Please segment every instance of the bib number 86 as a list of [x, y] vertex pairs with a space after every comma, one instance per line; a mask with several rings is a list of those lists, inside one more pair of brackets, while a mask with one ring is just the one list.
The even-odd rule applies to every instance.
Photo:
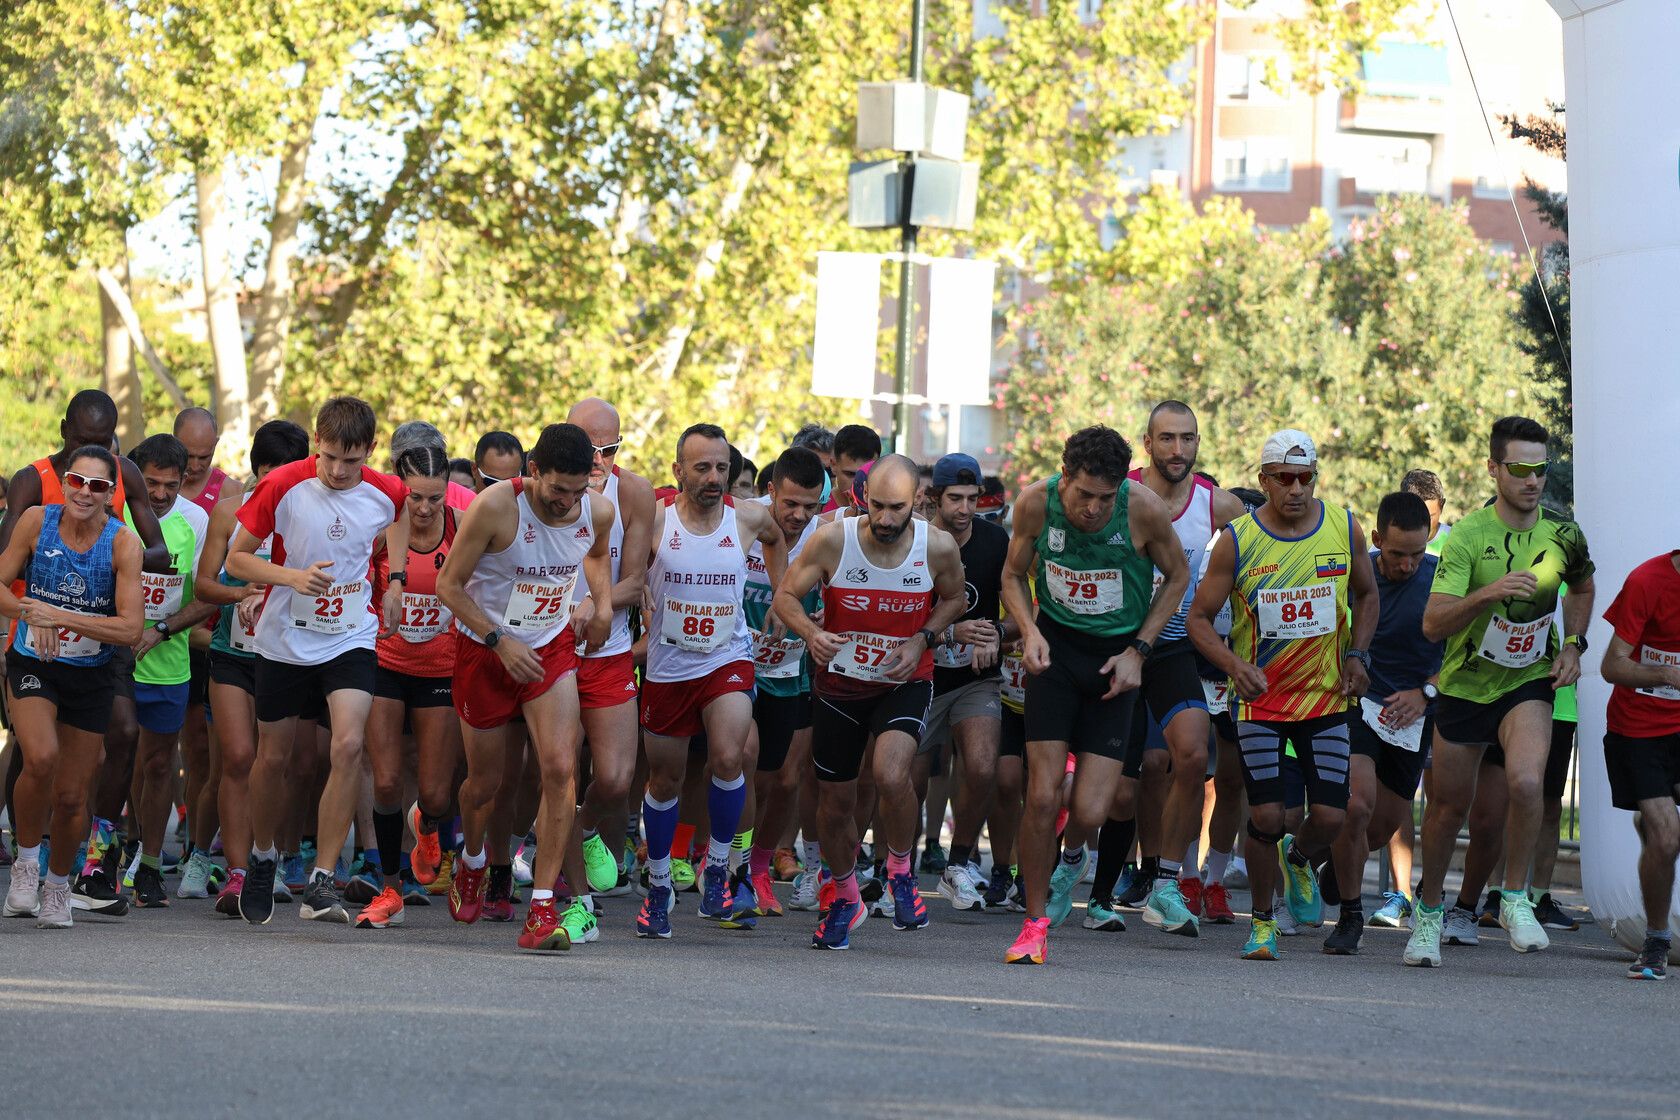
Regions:
[[716, 626], [715, 618], [705, 617], [685, 616], [682, 621], [682, 634], [690, 636], [711, 637], [715, 634]]

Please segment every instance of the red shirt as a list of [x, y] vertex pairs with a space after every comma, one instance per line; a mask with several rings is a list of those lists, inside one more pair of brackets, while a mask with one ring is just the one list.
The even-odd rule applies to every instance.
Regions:
[[222, 495], [223, 489], [230, 477], [218, 467], [211, 466], [204, 488], [198, 496], [188, 499], [209, 514], [213, 514], [216, 505]]
[[[1633, 646], [1632, 658], [1646, 662], [1662, 659], [1670, 663], [1680, 663], [1680, 573], [1675, 567], [1676, 552], [1656, 557], [1639, 565], [1629, 575], [1620, 592], [1604, 614], [1618, 637]], [[1614, 687], [1607, 711], [1607, 726], [1611, 732], [1629, 737], [1650, 738], [1680, 733], [1680, 701], [1618, 685]]]
[[463, 511], [467, 509], [478, 494], [474, 491], [455, 482], [447, 482], [446, 487], [445, 503], [448, 508]]
[[[377, 640], [376, 648], [379, 664], [387, 669], [417, 677], [447, 677], [453, 674], [456, 641], [451, 614], [436, 597], [437, 574], [443, 565], [455, 536], [457, 521], [454, 509], [446, 506], [444, 513], [444, 533], [438, 546], [425, 552], [410, 547], [406, 568], [408, 581], [404, 589], [404, 606], [397, 633]], [[389, 554], [381, 551], [373, 563], [374, 603], [381, 603], [389, 580]]]

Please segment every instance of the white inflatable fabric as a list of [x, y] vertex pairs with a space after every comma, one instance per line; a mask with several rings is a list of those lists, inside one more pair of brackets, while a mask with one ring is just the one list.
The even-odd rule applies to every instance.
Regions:
[[[1630, 814], [1611, 806], [1602, 748], [1609, 688], [1598, 672], [1611, 630], [1599, 617], [1637, 563], [1680, 547], [1680, 471], [1673, 459], [1680, 450], [1680, 123], [1671, 110], [1680, 103], [1680, 68], [1674, 64], [1674, 45], [1680, 42], [1680, 4], [1672, 0], [1549, 0], [1563, 21], [1567, 110], [1575, 460], [1575, 515], [1585, 531], [1597, 566], [1595, 616], [1579, 689], [1582, 864], [1584, 890], [1593, 912], [1623, 946], [1638, 950], [1646, 923], [1635, 867], [1640, 847]], [[1680, 932], [1680, 918], [1671, 901], [1670, 927]]]

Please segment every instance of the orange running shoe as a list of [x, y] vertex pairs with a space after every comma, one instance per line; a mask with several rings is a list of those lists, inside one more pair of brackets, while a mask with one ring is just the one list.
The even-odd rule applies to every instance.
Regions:
[[761, 872], [751, 877], [751, 884], [756, 904], [754, 914], [766, 917], [772, 916], [779, 917], [783, 916], [783, 909], [774, 892], [772, 879], [768, 872]]
[[457, 921], [470, 924], [477, 921], [483, 911], [485, 881], [489, 865], [475, 870], [468, 868], [463, 860], [455, 869], [448, 897], [448, 906], [452, 917]]
[[824, 873], [819, 880], [818, 901], [818, 913], [826, 913], [832, 906], [837, 893], [837, 889], [832, 876]]
[[392, 885], [386, 885], [379, 894], [357, 915], [355, 926], [361, 929], [381, 929], [401, 925], [403, 921], [403, 903], [400, 892]]
[[570, 938], [560, 919], [553, 900], [531, 903], [527, 919], [518, 940], [519, 948], [534, 951], [555, 951], [568, 950], [571, 946]]
[[796, 853], [790, 848], [778, 848], [773, 856], [772, 869], [773, 877], [780, 881], [791, 882], [801, 868]]
[[1211, 881], [1203, 885], [1201, 899], [1204, 919], [1213, 924], [1231, 924], [1235, 922], [1235, 916], [1229, 904], [1229, 895], [1223, 884], [1217, 881]]
[[1006, 952], [1005, 962], [1015, 964], [1044, 964], [1047, 957], [1047, 937], [1050, 926], [1049, 918], [1034, 919], [1029, 917], [1024, 920], [1020, 935]]
[[407, 824], [415, 839], [415, 844], [410, 856], [410, 867], [416, 882], [424, 886], [430, 885], [437, 879], [442, 857], [439, 835], [436, 831], [428, 833], [422, 830], [422, 815], [417, 801], [408, 812]]

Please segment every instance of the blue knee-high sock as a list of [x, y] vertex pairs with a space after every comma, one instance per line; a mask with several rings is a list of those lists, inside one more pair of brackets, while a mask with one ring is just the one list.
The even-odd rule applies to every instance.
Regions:
[[662, 802], [655, 800], [650, 793], [645, 795], [642, 809], [644, 828], [646, 834], [650, 867], [657, 861], [666, 861], [667, 869], [679, 815], [677, 798]]
[[728, 867], [730, 849], [745, 805], [745, 774], [739, 774], [731, 781], [723, 781], [714, 775], [711, 780], [708, 796], [710, 839], [708, 851], [708, 863]]

